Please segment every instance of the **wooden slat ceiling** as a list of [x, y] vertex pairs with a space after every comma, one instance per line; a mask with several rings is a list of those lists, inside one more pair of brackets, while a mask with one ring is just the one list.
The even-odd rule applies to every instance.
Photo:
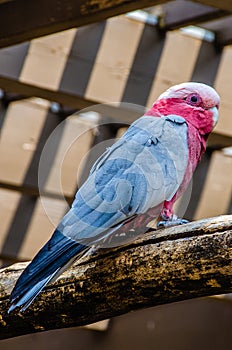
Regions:
[[[129, 0], [110, 0], [106, 1], [98, 0], [67, 0], [63, 1], [53, 0], [42, 0], [38, 1], [24, 0], [0, 0], [0, 47], [4, 47], [31, 40], [31, 39], [91, 23], [104, 20], [104, 19], [134, 10], [157, 5], [164, 5], [161, 11], [162, 15], [162, 20], [159, 24], [167, 30], [174, 29], [190, 24], [195, 24], [206, 21], [208, 23], [213, 19], [217, 19], [232, 13], [232, 0], [193, 0], [195, 1], [181, 0], [170, 1], [164, 0], [140, 0], [135, 1]], [[223, 44], [227, 44], [232, 42], [232, 35], [229, 27], [222, 21], [214, 25], [210, 26], [211, 30], [220, 32]]]

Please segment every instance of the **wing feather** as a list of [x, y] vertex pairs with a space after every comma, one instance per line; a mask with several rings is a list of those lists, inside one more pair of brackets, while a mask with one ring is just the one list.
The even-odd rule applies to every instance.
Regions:
[[92, 167], [89, 177], [77, 193], [71, 209], [58, 226], [59, 231], [71, 238], [79, 242], [86, 239], [94, 237], [129, 218], [130, 216], [144, 213], [152, 207], [159, 205], [164, 201], [172, 198], [182, 182], [187, 165], [188, 158], [187, 135], [187, 126], [184, 119], [178, 116], [157, 117], [144, 116], [131, 125], [123, 137], [107, 150]]

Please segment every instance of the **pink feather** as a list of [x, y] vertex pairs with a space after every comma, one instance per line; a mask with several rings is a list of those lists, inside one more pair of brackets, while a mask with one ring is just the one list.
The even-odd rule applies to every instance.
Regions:
[[[188, 163], [182, 184], [176, 193], [170, 201], [165, 201], [163, 206], [162, 215], [168, 218], [173, 215], [173, 206], [176, 200], [180, 197], [187, 187], [192, 177], [194, 171], [201, 158], [202, 154], [205, 152], [207, 139], [214, 127], [213, 112], [209, 108], [219, 104], [219, 100], [217, 104], [213, 95], [211, 99], [207, 96], [202, 100], [202, 105], [198, 107], [194, 107], [186, 102], [183, 97], [174, 98], [176, 97], [166, 98], [169, 96], [164, 96], [164, 98], [158, 99], [150, 110], [145, 115], [156, 116], [178, 115], [185, 119], [188, 126], [188, 142], [189, 156]], [[175, 95], [173, 91], [172, 96]]]

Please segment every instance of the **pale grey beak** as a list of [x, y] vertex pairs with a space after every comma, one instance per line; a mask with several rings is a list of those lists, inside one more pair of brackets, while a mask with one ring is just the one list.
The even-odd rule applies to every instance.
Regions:
[[215, 128], [216, 123], [217, 125], [219, 115], [218, 110], [218, 109], [216, 106], [211, 108], [208, 110], [212, 111], [213, 115], [213, 125]]

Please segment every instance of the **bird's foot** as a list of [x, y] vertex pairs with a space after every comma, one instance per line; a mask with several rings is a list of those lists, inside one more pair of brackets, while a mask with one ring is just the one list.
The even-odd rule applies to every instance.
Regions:
[[161, 220], [157, 222], [157, 228], [165, 228], [174, 226], [179, 225], [187, 224], [189, 221], [185, 219], [180, 218], [173, 214], [171, 217], [161, 216]]

